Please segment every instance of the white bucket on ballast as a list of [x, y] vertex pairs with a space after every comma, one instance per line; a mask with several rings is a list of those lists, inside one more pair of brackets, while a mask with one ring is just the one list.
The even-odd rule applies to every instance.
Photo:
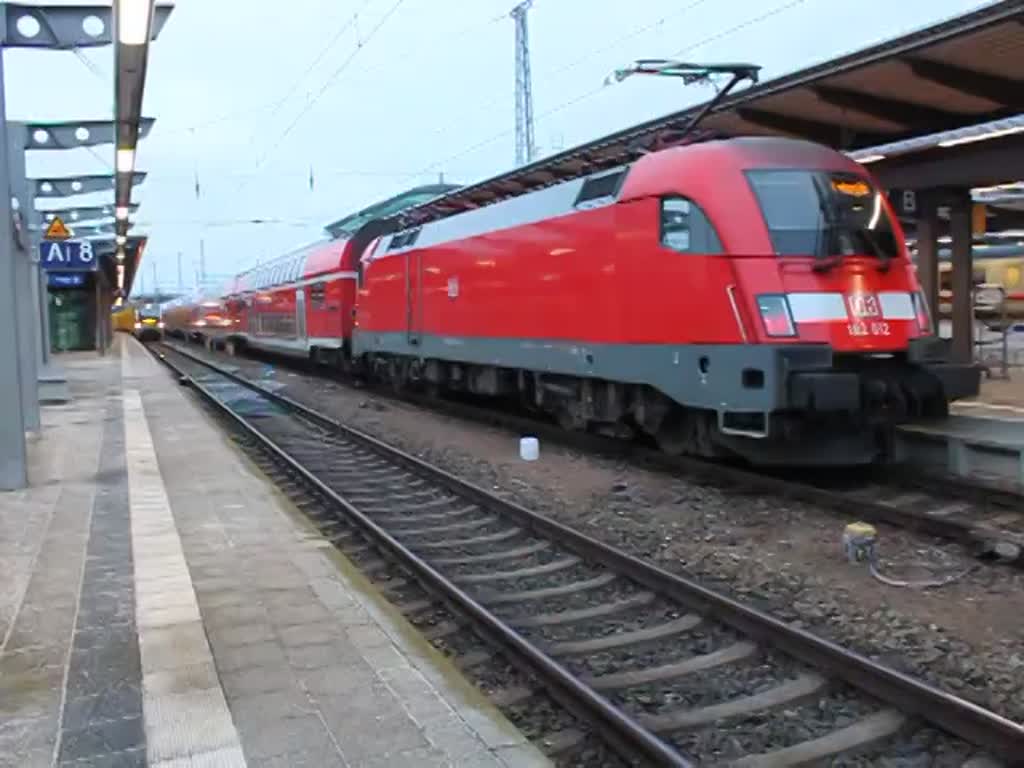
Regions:
[[539, 440], [535, 437], [522, 437], [520, 441], [520, 456], [523, 461], [536, 461], [539, 457]]

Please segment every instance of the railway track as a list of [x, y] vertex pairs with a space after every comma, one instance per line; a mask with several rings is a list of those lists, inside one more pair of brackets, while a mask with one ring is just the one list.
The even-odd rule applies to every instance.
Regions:
[[[161, 358], [195, 388], [263, 458], [261, 463], [286, 490], [302, 494], [306, 511], [321, 522], [330, 539], [371, 574], [385, 574], [380, 582], [411, 618], [433, 614], [438, 602], [450, 606], [456, 619], [433, 624], [426, 633], [452, 649], [467, 648], [465, 625], [581, 721], [628, 763], [651, 765], [725, 764], [772, 767], [827, 761], [834, 765], [876, 765], [888, 758], [927, 754], [934, 765], [969, 765], [982, 751], [1014, 765], [1024, 754], [1023, 727], [687, 580], [664, 571], [531, 512], [179, 349], [163, 347]], [[594, 765], [594, 761], [572, 762], [584, 737], [571, 731], [535, 734], [562, 763]], [[496, 692], [496, 701], [506, 707], [528, 700], [535, 692], [507, 687]], [[464, 667], [492, 663], [494, 657], [470, 651], [461, 655]], [[409, 581], [425, 586], [432, 598], [409, 597]]]
[[[449, 399], [432, 399], [413, 393], [396, 394], [374, 390], [375, 395], [394, 398], [460, 418], [539, 437], [564, 446], [626, 460], [647, 468], [665, 471], [732, 490], [770, 494], [823, 507], [853, 519], [886, 524], [961, 543], [982, 561], [1024, 567], [1024, 496], [1008, 490], [976, 485], [952, 477], [902, 470], [820, 472], [816, 482], [807, 482], [806, 473], [799, 474], [757, 470], [726, 463], [717, 463], [689, 457], [675, 457], [625, 440], [588, 433], [569, 432], [554, 424], [538, 418]], [[305, 370], [310, 367], [289, 359], [285, 364]], [[309, 371], [322, 376], [322, 369], [314, 368]]]

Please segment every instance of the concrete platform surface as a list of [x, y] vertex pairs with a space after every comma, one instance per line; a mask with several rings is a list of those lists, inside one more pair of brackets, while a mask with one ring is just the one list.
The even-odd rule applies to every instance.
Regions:
[[948, 418], [935, 421], [903, 426], [897, 432], [896, 455], [907, 463], [935, 472], [962, 477], [974, 483], [1024, 495], [1024, 409], [1012, 406], [975, 402], [955, 403]]
[[1024, 448], [1024, 419], [1012, 413], [1003, 418], [990, 415], [955, 413], [938, 422], [928, 422], [905, 427], [903, 431], [909, 431], [947, 436], [975, 443], [1014, 449]]
[[551, 763], [403, 619], [246, 459], [137, 342], [120, 333], [112, 355], [63, 356], [74, 403], [45, 409], [43, 433], [31, 443], [30, 489], [0, 497], [0, 768], [48, 766], [158, 766], [162, 768], [258, 766], [543, 766]]

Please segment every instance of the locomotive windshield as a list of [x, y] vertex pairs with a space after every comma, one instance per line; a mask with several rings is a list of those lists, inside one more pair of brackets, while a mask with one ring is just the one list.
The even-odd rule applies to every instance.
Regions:
[[853, 255], [873, 256], [885, 262], [899, 255], [899, 247], [891, 221], [881, 201], [881, 194], [862, 178], [853, 174], [808, 170], [751, 170], [747, 175], [762, 210], [776, 254], [780, 256], [812, 256], [823, 259]]

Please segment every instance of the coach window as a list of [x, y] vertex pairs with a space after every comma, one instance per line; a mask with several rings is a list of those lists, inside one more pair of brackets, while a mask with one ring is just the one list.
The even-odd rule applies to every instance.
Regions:
[[662, 199], [661, 210], [660, 239], [663, 246], [682, 253], [707, 254], [720, 254], [725, 251], [712, 224], [700, 207], [691, 201], [680, 197], [671, 197]]
[[311, 304], [317, 307], [321, 306], [325, 303], [326, 297], [326, 283], [323, 281], [318, 281], [310, 285], [309, 295]]

